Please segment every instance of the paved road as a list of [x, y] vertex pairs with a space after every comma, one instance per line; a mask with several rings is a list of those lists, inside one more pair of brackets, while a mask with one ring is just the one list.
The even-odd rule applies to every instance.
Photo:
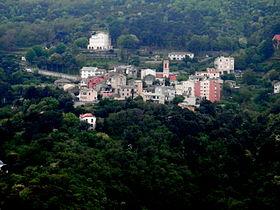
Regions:
[[75, 81], [80, 81], [81, 79], [79, 75], [73, 75], [61, 73], [55, 72], [44, 70], [27, 68], [26, 67], [25, 71], [35, 73], [35, 72], [42, 75], [56, 77], [70, 80]]

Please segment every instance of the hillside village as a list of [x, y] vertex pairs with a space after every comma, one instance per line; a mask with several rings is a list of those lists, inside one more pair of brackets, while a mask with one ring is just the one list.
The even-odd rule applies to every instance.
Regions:
[[[221, 56], [216, 58], [214, 62], [214, 68], [208, 68], [202, 72], [195, 72], [195, 74], [189, 76], [188, 81], [177, 81], [178, 72], [170, 72], [170, 61], [181, 61], [187, 57], [194, 60], [194, 54], [189, 52], [170, 52], [162, 62], [162, 72], [159, 72], [154, 69], [144, 69], [131, 65], [117, 65], [110, 69], [100, 69], [96, 67], [83, 67], [80, 71], [81, 82], [78, 86], [79, 90], [77, 105], [96, 103], [101, 99], [106, 99], [123, 100], [130, 98], [142, 97], [144, 101], [151, 101], [162, 104], [173, 101], [176, 96], [183, 96], [183, 100], [178, 106], [192, 110], [199, 105], [200, 101], [204, 98], [212, 102], [221, 101], [221, 87], [224, 81], [220, 77], [225, 74], [234, 74], [234, 58]], [[107, 51], [112, 50], [110, 35], [106, 32], [96, 32], [89, 40], [89, 44], [87, 48], [90, 51]], [[63, 79], [55, 82], [60, 87], [71, 87], [68, 80]]]
[[[144, 100], [160, 104], [173, 103], [184, 109], [188, 109], [192, 111], [199, 107], [201, 102], [205, 99], [214, 102], [220, 102], [223, 84], [227, 84], [231, 88], [239, 88], [235, 80], [228, 79], [227, 75], [231, 75], [236, 78], [242, 77], [242, 72], [235, 69], [235, 58], [228, 56], [216, 56], [210, 68], [207, 68], [203, 71], [196, 71], [188, 76], [186, 80], [178, 80], [179, 72], [170, 71], [170, 62], [183, 62], [185, 59], [190, 60], [196, 59], [194, 53], [185, 51], [173, 51], [165, 54], [163, 58], [156, 55], [156, 63], [160, 63], [162, 71], [151, 68], [142, 68], [138, 66], [122, 64], [115, 65], [109, 69], [105, 69], [92, 66], [85, 66], [80, 69], [79, 76], [75, 76], [59, 73], [38, 70], [43, 74], [52, 76], [63, 77], [63, 79], [59, 79], [54, 82], [55, 86], [68, 92], [72, 95], [75, 107], [83, 105], [90, 105], [98, 103], [102, 99], [109, 99], [121, 101], [129, 98], [134, 99], [140, 97]], [[88, 53], [92, 53], [107, 59], [114, 54], [110, 34], [104, 31], [96, 31], [90, 36], [87, 48]], [[89, 123], [89, 130], [95, 130], [96, 124], [96, 118], [91, 112], [80, 116], [80, 121], [85, 121]], [[280, 82], [273, 82], [274, 88], [274, 93], [280, 93]], [[279, 38], [277, 34], [273, 38], [275, 50], [279, 48]], [[28, 72], [34, 72], [29, 68], [24, 68]], [[72, 83], [78, 79], [79, 83]], [[26, 62], [26, 58], [22, 59]], [[208, 54], [205, 58], [208, 59]]]
[[88, 103], [96, 102], [101, 98], [107, 98], [117, 100], [124, 100], [128, 98], [134, 98], [141, 96], [145, 102], [149, 100], [159, 103], [171, 102], [177, 94], [185, 97], [184, 102], [187, 106], [198, 106], [198, 101], [204, 98], [212, 102], [216, 101], [220, 101], [220, 96], [221, 86], [223, 82], [220, 77], [228, 69], [231, 73], [235, 70], [232, 67], [233, 58], [220, 57], [216, 59], [217, 68], [209, 68], [204, 72], [196, 72], [195, 75], [191, 75], [187, 81], [178, 82], [175, 75], [170, 72], [169, 65], [169, 60], [162, 60], [163, 72], [158, 72], [154, 69], [137, 69], [136, 67], [129, 65], [116, 66], [111, 70], [98, 69], [97, 67], [84, 67], [80, 70], [81, 82], [79, 86], [80, 92], [78, 97], [80, 102]]
[[1, 0], [0, 35], [0, 210], [32, 209], [134, 210], [183, 209], [246, 210], [267, 209], [278, 210], [280, 205], [280, 48], [280, 0], [274, 0], [143, 0], [139, 1], [131, 0]]

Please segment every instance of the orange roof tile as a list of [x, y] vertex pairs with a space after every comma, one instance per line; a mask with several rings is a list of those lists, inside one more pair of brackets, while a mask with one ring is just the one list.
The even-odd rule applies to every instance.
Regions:
[[275, 35], [272, 40], [274, 41], [275, 40], [280, 41], [280, 35]]
[[176, 76], [174, 75], [170, 75], [169, 78], [171, 80], [176, 80]]
[[90, 117], [94, 117], [94, 115], [90, 113], [85, 113], [87, 114], [82, 114], [81, 113], [80, 118]]

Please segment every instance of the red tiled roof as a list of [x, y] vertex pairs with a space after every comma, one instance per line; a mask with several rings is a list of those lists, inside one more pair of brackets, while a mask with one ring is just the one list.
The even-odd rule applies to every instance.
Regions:
[[101, 78], [97, 77], [99, 78], [94, 78], [88, 82], [90, 83], [88, 84], [89, 88], [92, 88], [96, 85], [102, 83], [102, 82], [104, 79], [105, 78]]
[[172, 80], [176, 80], [176, 76], [174, 75], [169, 75], [169, 79]]
[[[176, 80], [176, 76], [174, 75], [169, 75], [169, 79], [172, 80]], [[163, 78], [163, 74], [157, 74], [156, 77], [159, 78]]]
[[275, 35], [272, 40], [274, 41], [275, 40], [280, 41], [280, 35]]
[[94, 115], [90, 113], [85, 113], [87, 114], [82, 114], [81, 113], [80, 118], [90, 117], [94, 117]]

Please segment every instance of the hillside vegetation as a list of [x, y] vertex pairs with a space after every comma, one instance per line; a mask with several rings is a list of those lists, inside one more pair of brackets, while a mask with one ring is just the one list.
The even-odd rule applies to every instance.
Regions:
[[[222, 209], [229, 210], [250, 209], [278, 210], [280, 205], [280, 94], [273, 94], [272, 84], [280, 79], [280, 66], [279, 51], [273, 50], [271, 40], [274, 34], [280, 34], [280, 2], [275, 0], [82, 0], [1, 0], [0, 5], [0, 159], [6, 165], [0, 166], [0, 209], [110, 209], [144, 210], [173, 209]], [[143, 47], [190, 50], [196, 53], [203, 51], [217, 51], [233, 55], [238, 69], [244, 70], [242, 78], [236, 78], [232, 75], [224, 75], [223, 79], [236, 80], [240, 88], [236, 89], [227, 85], [223, 86], [221, 103], [212, 103], [205, 100], [195, 112], [179, 108], [174, 101], [165, 105], [143, 102], [140, 98], [123, 101], [102, 100], [96, 105], [73, 108], [73, 97], [52, 85], [54, 79], [20, 71], [19, 56], [27, 52], [26, 57], [30, 64], [56, 71], [67, 69], [77, 70], [85, 64], [83, 55], [79, 54], [86, 45], [92, 30], [109, 30], [116, 47], [119, 38], [128, 35], [139, 39], [138, 47]], [[97, 131], [88, 131], [88, 125], [80, 121], [79, 114], [92, 113], [97, 117]], [[203, 69], [208, 63], [199, 63], [198, 59], [177, 63], [178, 70], [194, 70], [198, 67]]]
[[207, 0], [203, 1], [197, 0], [176, 0], [172, 1], [168, 0], [143, 0], [139, 1], [127, 0], [106, 0], [102, 1], [94, 0], [61, 0], [57, 1], [49, 0], [3, 0], [0, 4], [0, 38], [1, 48], [11, 50], [16, 47], [21, 46], [31, 46], [37, 44], [51, 44], [59, 42], [68, 43], [80, 37], [88, 37], [91, 31], [101, 29], [110, 30], [114, 43], [121, 34], [135, 34], [141, 42], [141, 46], [172, 47], [187, 48], [194, 51], [205, 50], [235, 50], [240, 48], [244, 48], [248, 45], [256, 45], [263, 40], [270, 40], [273, 34], [279, 31], [280, 7], [279, 1], [274, 0]]
[[[279, 172], [280, 168], [279, 131], [280, 117], [279, 96], [275, 95], [268, 96], [260, 93], [259, 98], [265, 110], [257, 112], [247, 105], [254, 102], [245, 97], [248, 93], [239, 96], [240, 106], [233, 103], [222, 106], [205, 101], [195, 113], [180, 108], [172, 104], [164, 105], [146, 103], [141, 100], [128, 100], [123, 102], [104, 100], [94, 106], [74, 109], [72, 99], [60, 90], [48, 87], [42, 88], [24, 84], [49, 82], [43, 78], [36, 78], [25, 73], [20, 74], [20, 78], [11, 84], [9, 75], [1, 71], [1, 88], [7, 88], [6, 103], [0, 106], [0, 159], [7, 164], [0, 172], [0, 209], [17, 209], [22, 207], [32, 209], [203, 209], [279, 209]], [[78, 114], [92, 112], [98, 117], [97, 132], [86, 131], [87, 125], [79, 121]], [[14, 77], [20, 73], [13, 73]]]

